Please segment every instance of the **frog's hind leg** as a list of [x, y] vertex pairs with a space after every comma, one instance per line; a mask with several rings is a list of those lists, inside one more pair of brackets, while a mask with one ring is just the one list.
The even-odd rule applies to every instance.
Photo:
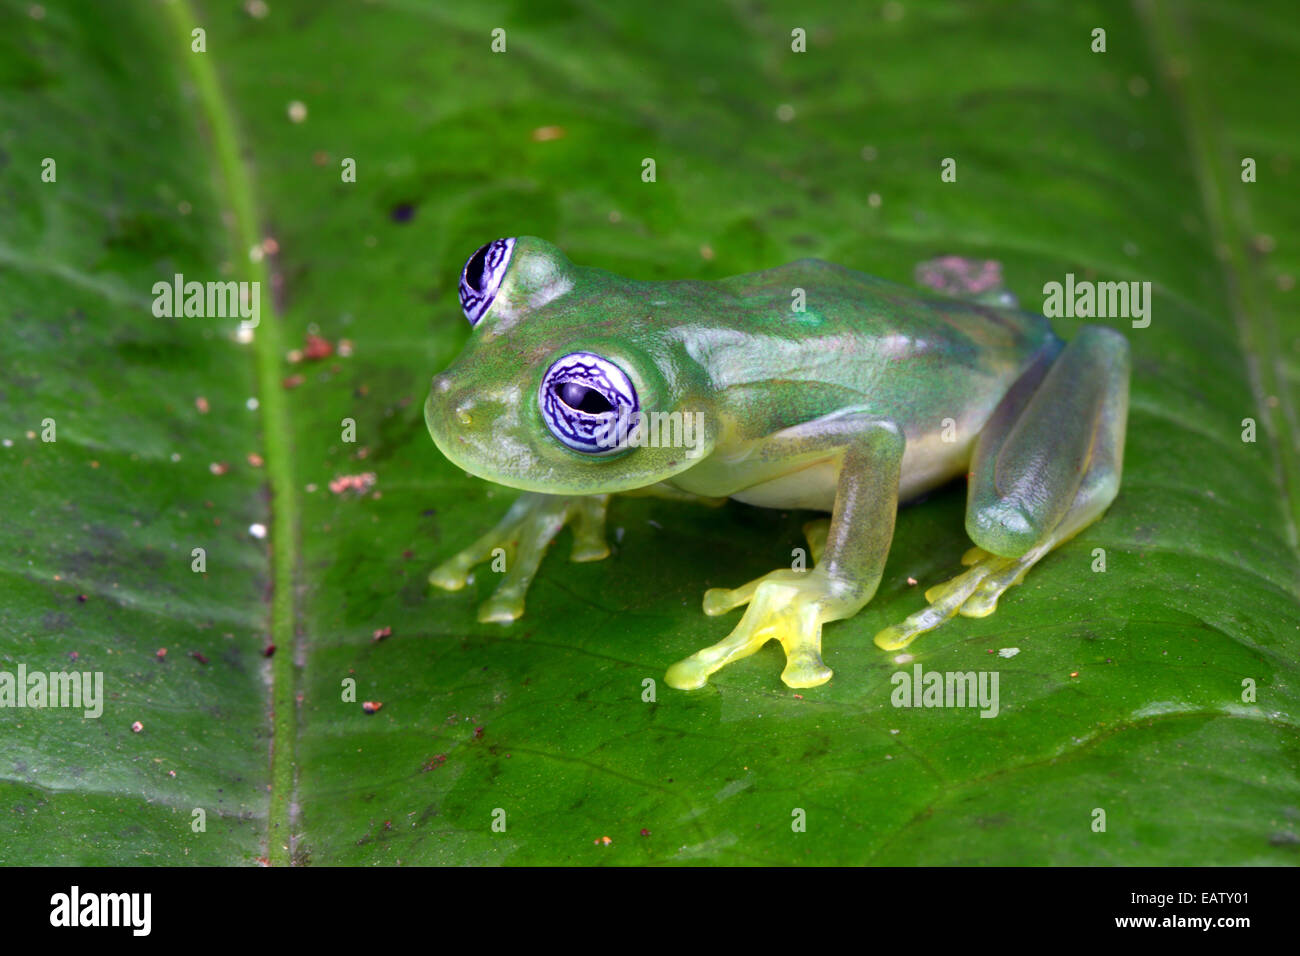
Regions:
[[1118, 333], [1102, 327], [1085, 327], [1048, 367], [1034, 365], [1006, 396], [979, 437], [972, 464], [966, 520], [967, 532], [976, 545], [962, 558], [969, 570], [925, 592], [929, 606], [877, 634], [874, 643], [887, 650], [899, 649], [958, 614], [977, 617], [992, 614], [1002, 593], [1022, 580], [1031, 566], [1103, 514], [1118, 493], [1127, 415], [1129, 366], [1127, 341]]

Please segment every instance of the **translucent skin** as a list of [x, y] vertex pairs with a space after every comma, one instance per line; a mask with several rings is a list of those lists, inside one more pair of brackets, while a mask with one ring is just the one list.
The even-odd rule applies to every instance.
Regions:
[[[786, 684], [813, 687], [831, 676], [820, 657], [821, 624], [853, 615], [875, 592], [888, 550], [898, 502], [961, 474], [973, 473], [967, 528], [982, 555], [935, 615], [877, 636], [882, 646], [900, 646], [956, 613], [991, 612], [1000, 593], [1046, 552], [1102, 513], [1118, 487], [1128, 380], [1127, 345], [1119, 334], [1093, 327], [1067, 349], [1041, 315], [930, 296], [812, 258], [715, 282], [646, 282], [574, 265], [550, 242], [518, 238], [499, 289], [456, 363], [434, 378], [425, 413], [432, 439], [447, 458], [475, 476], [530, 492], [497, 529], [435, 571], [430, 579], [441, 587], [463, 587], [469, 569], [496, 545], [514, 544], [518, 561], [480, 616], [505, 622], [522, 614], [524, 594], [549, 541], [567, 521], [583, 534], [582, 559], [603, 558], [604, 495], [650, 489], [656, 493], [725, 497], [769, 507], [808, 507], [833, 512], [809, 533], [818, 565], [809, 571], [781, 570], [733, 591], [710, 591], [704, 609], [715, 614], [749, 602], [746, 616], [728, 639], [674, 666], [667, 679], [675, 687], [698, 687], [717, 669], [775, 637], [787, 650]], [[616, 362], [634, 384], [643, 412], [683, 412], [702, 424], [696, 447], [636, 447], [596, 456], [567, 447], [549, 431], [539, 409], [538, 386], [555, 359], [579, 350]], [[992, 595], [987, 580], [1004, 581]]]
[[[721, 460], [751, 440], [850, 407], [863, 407], [898, 424], [914, 447], [941, 433], [945, 417], [955, 419], [969, 440], [1037, 352], [1056, 343], [1045, 318], [946, 299], [928, 299], [879, 279], [813, 259], [717, 282], [630, 280], [599, 269], [573, 266], [556, 247], [538, 238], [520, 238], [502, 289], [457, 362], [434, 379], [425, 414], [432, 437], [444, 455], [471, 474], [510, 487], [552, 494], [585, 494], [627, 491], [676, 477], [675, 485], [715, 496], [741, 492], [747, 481]], [[612, 462], [565, 449], [542, 425], [537, 408], [537, 386], [552, 360], [572, 351], [593, 351], [617, 362], [634, 381], [645, 411], [702, 412], [716, 460], [687, 460], [670, 450], [643, 448]], [[947, 467], [944, 479], [962, 471], [961, 448], [946, 447]], [[806, 290], [806, 312], [792, 312], [792, 289]]]

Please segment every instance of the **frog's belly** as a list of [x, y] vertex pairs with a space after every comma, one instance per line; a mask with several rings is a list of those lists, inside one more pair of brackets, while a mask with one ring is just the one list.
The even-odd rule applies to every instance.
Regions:
[[[744, 503], [771, 508], [798, 508], [829, 511], [833, 510], [840, 465], [839, 460], [829, 459], [735, 493], [729, 496]], [[908, 442], [903, 458], [898, 499], [903, 502], [965, 473], [969, 466], [973, 440], [962, 445], [942, 442], [937, 434], [919, 442]]]

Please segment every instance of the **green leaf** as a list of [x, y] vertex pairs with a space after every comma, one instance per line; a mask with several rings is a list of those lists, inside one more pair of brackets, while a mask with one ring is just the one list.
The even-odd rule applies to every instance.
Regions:
[[[893, 4], [848, 17], [842, 4], [452, 4], [388, 2], [33, 4], [0, 0], [0, 481], [0, 671], [102, 673], [103, 715], [62, 708], [0, 710], [0, 863], [649, 863], [1272, 864], [1297, 862], [1300, 581], [1300, 340], [1294, 318], [1300, 156], [1286, 104], [1299, 98], [1298, 35], [1286, 4]], [[1112, 320], [1133, 345], [1132, 403], [1122, 493], [1105, 518], [1041, 562], [988, 619], [957, 619], [910, 648], [926, 671], [998, 671], [1001, 711], [893, 708], [891, 676], [909, 666], [873, 646], [871, 635], [921, 607], [923, 588], [952, 576], [967, 545], [959, 485], [903, 510], [880, 594], [855, 618], [826, 628], [831, 684], [796, 694], [780, 683], [781, 653], [771, 646], [688, 695], [661, 684], [668, 664], [723, 636], [737, 617], [705, 618], [700, 595], [788, 564], [806, 514], [616, 498], [610, 561], [570, 565], [561, 540], [533, 584], [526, 617], [511, 626], [477, 624], [474, 608], [494, 587], [490, 570], [459, 595], [427, 590], [428, 569], [494, 524], [514, 494], [469, 478], [438, 455], [420, 411], [429, 377], [453, 359], [469, 334], [454, 294], [459, 265], [483, 241], [505, 235], [545, 235], [576, 260], [640, 278], [716, 278], [812, 255], [906, 283], [917, 261], [948, 253], [994, 258], [1027, 306], [1064, 275], [1153, 283], [1151, 326]], [[180, 273], [192, 281], [260, 281], [263, 311], [252, 344], [236, 340], [237, 318], [155, 317], [153, 285]], [[311, 329], [352, 353], [289, 363]], [[330, 491], [336, 477], [374, 472], [366, 493]], [[807, 30], [807, 53], [790, 52], [793, 28]], [[957, 182], [940, 181], [943, 158], [957, 159]]]

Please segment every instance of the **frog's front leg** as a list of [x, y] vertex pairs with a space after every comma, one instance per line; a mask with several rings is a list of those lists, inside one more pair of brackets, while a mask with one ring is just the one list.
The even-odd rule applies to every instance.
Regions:
[[968, 534], [977, 546], [963, 556], [968, 571], [925, 592], [929, 606], [875, 635], [875, 643], [885, 650], [897, 650], [958, 614], [980, 618], [993, 612], [1002, 593], [1021, 581], [1033, 564], [1099, 518], [1116, 496], [1120, 481], [1128, 402], [1129, 358], [1127, 340], [1113, 329], [1085, 326], [1049, 367], [1032, 367], [1004, 398], [978, 439], [972, 464], [966, 520]]
[[709, 676], [731, 661], [751, 655], [770, 639], [780, 641], [788, 658], [781, 679], [789, 686], [799, 688], [821, 685], [833, 675], [821, 659], [821, 629], [825, 623], [850, 617], [871, 599], [879, 584], [891, 541], [897, 509], [900, 472], [905, 440], [898, 426], [862, 412], [845, 412], [783, 430], [761, 442], [739, 466], [747, 471], [750, 487], [827, 463], [839, 463], [834, 505], [823, 548], [819, 548], [820, 528], [809, 529], [815, 552], [823, 552], [810, 571], [779, 569], [732, 591], [714, 589], [705, 594], [705, 609], [707, 614], [720, 614], [744, 603], [749, 607], [729, 637], [671, 666], [665, 678], [669, 685], [683, 690], [704, 686]]
[[609, 495], [573, 496], [556, 496], [528, 492], [520, 495], [500, 522], [471, 545], [435, 568], [429, 577], [430, 584], [448, 590], [459, 590], [466, 585], [470, 568], [501, 555], [505, 560], [505, 576], [491, 598], [478, 609], [478, 620], [507, 623], [520, 617], [524, 611], [526, 593], [552, 540], [566, 524], [572, 525], [574, 538], [571, 559], [575, 561], [594, 561], [608, 557], [609, 549], [605, 539], [605, 519]]

